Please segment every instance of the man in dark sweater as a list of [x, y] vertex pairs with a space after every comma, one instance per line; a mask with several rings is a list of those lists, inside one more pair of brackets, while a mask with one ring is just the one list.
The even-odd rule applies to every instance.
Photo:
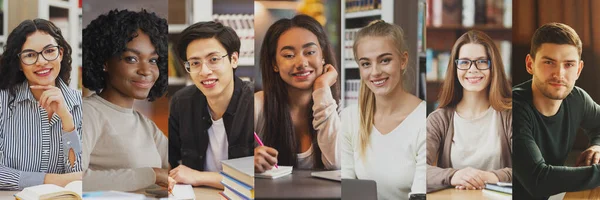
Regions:
[[174, 47], [179, 59], [183, 60], [185, 69], [189, 74], [194, 84], [183, 88], [174, 94], [170, 103], [169, 128], [169, 162], [172, 168], [169, 175], [179, 183], [197, 186], [208, 186], [216, 188], [224, 188], [221, 183], [222, 177], [219, 173], [222, 169], [221, 161], [241, 157], [252, 156], [254, 147], [253, 130], [254, 95], [251, 84], [243, 81], [234, 74], [238, 64], [241, 43], [238, 36], [233, 29], [216, 22], [198, 22], [185, 29], [180, 35], [179, 40]]
[[[574, 86], [585, 64], [581, 61], [582, 43], [576, 32], [570, 27], [564, 24], [556, 23], [550, 23], [538, 28], [532, 38], [530, 54], [526, 57], [526, 70], [533, 76], [532, 80], [527, 81], [518, 85], [513, 88], [513, 154], [514, 194], [514, 199], [547, 199], [551, 196], [559, 193], [591, 189], [600, 186], [600, 167], [598, 163], [600, 159], [600, 108], [583, 89]], [[574, 143], [579, 128], [584, 129], [590, 138], [590, 147], [580, 155], [575, 166], [563, 166]]]

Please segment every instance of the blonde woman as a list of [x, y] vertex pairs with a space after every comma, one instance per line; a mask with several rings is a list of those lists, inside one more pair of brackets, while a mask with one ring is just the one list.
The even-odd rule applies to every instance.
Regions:
[[342, 155], [342, 178], [357, 179], [368, 179], [376, 181], [378, 199], [408, 199], [410, 193], [425, 193], [425, 140], [426, 106], [425, 102], [405, 90], [405, 72], [410, 69], [409, 62], [408, 48], [401, 27], [378, 20], [371, 23], [366, 27], [359, 31], [353, 47], [355, 58], [359, 66], [361, 81], [359, 100], [359, 104], [348, 107], [341, 112], [341, 119], [343, 124], [341, 141]]
[[428, 190], [436, 190], [452, 186], [458, 189], [484, 189], [485, 183], [512, 182], [511, 148], [512, 142], [512, 116], [511, 89], [506, 77], [499, 52], [491, 38], [484, 33], [479, 31], [471, 30], [460, 37], [455, 43], [451, 53], [451, 62], [449, 63], [445, 81], [441, 91], [439, 108], [427, 117], [427, 182]]

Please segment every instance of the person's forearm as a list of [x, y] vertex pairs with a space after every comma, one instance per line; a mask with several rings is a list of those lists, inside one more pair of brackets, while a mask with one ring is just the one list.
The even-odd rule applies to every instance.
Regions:
[[[513, 155], [513, 174], [531, 195], [538, 197], [544, 197], [549, 196], [563, 192], [577, 191], [595, 188], [600, 186], [600, 166], [596, 165], [580, 167], [553, 166], [546, 163], [533, 141], [526, 141], [516, 140], [514, 143], [514, 152], [520, 152]], [[556, 184], [558, 183], [565, 183], [563, 184]]]
[[340, 169], [340, 151], [338, 150], [337, 139], [340, 124], [340, 120], [337, 111], [337, 104], [333, 98], [329, 88], [322, 88], [313, 92], [313, 99], [314, 103], [313, 108], [313, 128], [318, 132], [317, 137], [317, 141], [322, 153], [322, 160], [326, 169]]
[[222, 177], [219, 173], [215, 172], [198, 172], [196, 179], [196, 184], [193, 185], [196, 186], [206, 186], [215, 188], [219, 189], [223, 189], [225, 187], [221, 184], [222, 178]]
[[76, 127], [75, 126], [74, 120], [72, 114], [67, 112], [68, 113], [61, 114], [61, 116], [59, 116], [61, 119], [62, 130], [65, 132], [70, 132], [74, 131]]
[[156, 182], [156, 176], [152, 168], [148, 167], [143, 168], [127, 169], [99, 170], [93, 170], [87, 169], [84, 173], [84, 177], [86, 184], [83, 184], [83, 191], [89, 191], [113, 190], [130, 192], [138, 190], [150, 186]]
[[72, 172], [78, 172], [82, 171], [81, 162], [82, 146], [80, 138], [79, 140], [78, 130], [74, 130], [70, 132], [63, 132], [61, 136], [62, 141], [63, 155], [64, 160], [62, 161], [65, 165], [65, 172], [69, 173]]
[[45, 173], [37, 172], [28, 172], [20, 171], [0, 164], [0, 190], [22, 190], [27, 187], [37, 185], [43, 184], [44, 182]]

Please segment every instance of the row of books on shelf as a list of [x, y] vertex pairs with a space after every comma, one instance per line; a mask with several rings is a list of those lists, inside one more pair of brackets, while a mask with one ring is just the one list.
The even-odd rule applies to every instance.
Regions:
[[[432, 49], [426, 49], [426, 81], [440, 81], [444, 80], [449, 63], [455, 61], [449, 57], [451, 56], [449, 51], [436, 51]], [[511, 65], [511, 51], [512, 46], [511, 42], [506, 40], [500, 41], [495, 41], [497, 47], [500, 52], [501, 57], [504, 67], [504, 71], [508, 78], [510, 77]]]
[[444, 25], [461, 25], [465, 27], [471, 27], [476, 25], [501, 26], [509, 28], [512, 27], [512, 0], [427, 0], [428, 7], [427, 10], [427, 25], [429, 26], [438, 27]]
[[343, 57], [346, 61], [350, 62], [354, 62], [354, 56], [353, 47], [355, 40], [356, 36], [358, 32], [361, 28], [357, 28], [353, 29], [346, 29], [344, 35], [343, 53]]
[[250, 59], [254, 58], [254, 42], [255, 38], [254, 31], [254, 14], [216, 14], [212, 16], [214, 20], [221, 23], [234, 29], [240, 39], [241, 44], [239, 56], [240, 59], [250, 58]]
[[346, 107], [350, 105], [357, 104], [358, 104], [359, 91], [360, 85], [360, 79], [347, 79], [344, 84], [345, 84], [345, 88], [344, 99], [345, 103], [344, 103]]
[[381, 9], [381, 0], [347, 0], [345, 1], [346, 13], [356, 12], [372, 10]]

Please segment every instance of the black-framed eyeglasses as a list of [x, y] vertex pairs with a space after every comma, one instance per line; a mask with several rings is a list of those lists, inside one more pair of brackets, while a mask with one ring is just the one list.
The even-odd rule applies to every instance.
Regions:
[[471, 68], [472, 64], [475, 64], [475, 67], [480, 70], [484, 70], [489, 69], [491, 65], [491, 61], [487, 59], [470, 60], [468, 59], [457, 59], [456, 58], [455, 63], [458, 69], [463, 70], [468, 70]]
[[207, 59], [191, 59], [189, 60], [184, 62], [184, 66], [187, 72], [190, 73], [197, 73], [201, 71], [202, 69], [202, 65], [205, 64], [211, 70], [215, 70], [220, 68], [221, 66], [221, 60], [225, 57], [229, 55], [227, 54], [226, 54], [222, 56], [213, 55], [211, 56]]
[[57, 59], [59, 57], [60, 53], [60, 47], [61, 46], [57, 45], [55, 46], [51, 46], [44, 48], [41, 52], [37, 52], [33, 50], [26, 50], [18, 54], [17, 54], [22, 63], [26, 65], [30, 65], [35, 64], [38, 60], [39, 55], [41, 54], [44, 59], [48, 61], [53, 61]]

